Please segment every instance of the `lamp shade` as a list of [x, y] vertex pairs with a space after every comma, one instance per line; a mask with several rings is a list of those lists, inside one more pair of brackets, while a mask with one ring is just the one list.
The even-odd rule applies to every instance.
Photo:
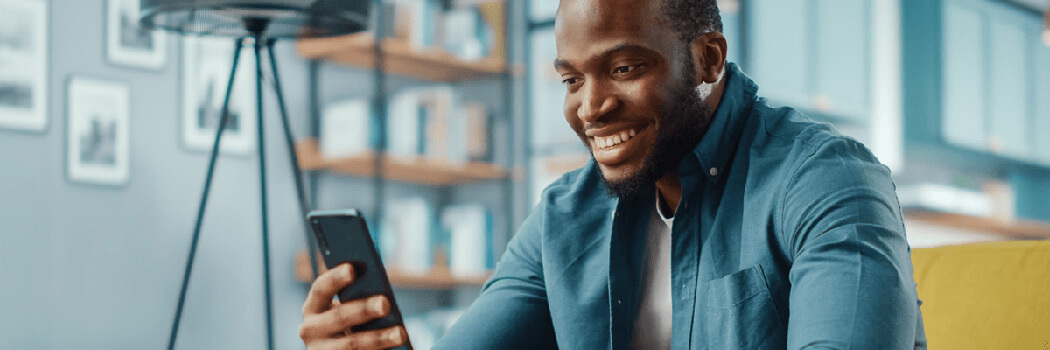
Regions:
[[367, 27], [370, 4], [370, 0], [140, 0], [142, 23], [145, 28], [166, 30], [187, 34], [238, 37], [259, 35], [266, 38], [315, 37], [333, 36], [361, 31]]

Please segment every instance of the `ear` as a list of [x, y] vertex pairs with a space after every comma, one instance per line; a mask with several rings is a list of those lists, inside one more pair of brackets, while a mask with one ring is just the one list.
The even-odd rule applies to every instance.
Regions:
[[716, 82], [720, 74], [724, 70], [727, 48], [727, 43], [722, 33], [716, 31], [712, 31], [694, 39], [689, 44], [695, 71], [695, 81], [697, 85]]

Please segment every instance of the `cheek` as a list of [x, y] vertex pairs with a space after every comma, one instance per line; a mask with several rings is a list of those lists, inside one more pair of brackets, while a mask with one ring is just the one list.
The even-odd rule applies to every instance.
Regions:
[[624, 95], [626, 98], [625, 105], [629, 105], [641, 115], [650, 116], [654, 118], [658, 122], [661, 116], [662, 106], [667, 100], [662, 93], [662, 86], [655, 84], [647, 84], [640, 82], [636, 84], [629, 84], [623, 87]]
[[582, 122], [577, 115], [577, 111], [580, 103], [568, 94], [566, 94], [563, 105], [563, 114], [566, 121], [574, 131], [575, 129], [578, 133], [582, 128]]

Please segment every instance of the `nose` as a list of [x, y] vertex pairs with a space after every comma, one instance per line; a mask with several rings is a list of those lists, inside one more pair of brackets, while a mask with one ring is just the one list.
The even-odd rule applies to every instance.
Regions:
[[585, 84], [582, 100], [580, 105], [577, 109], [577, 117], [585, 123], [596, 122], [600, 120], [604, 116], [616, 109], [620, 106], [620, 101], [618, 97], [608, 86], [599, 83]]

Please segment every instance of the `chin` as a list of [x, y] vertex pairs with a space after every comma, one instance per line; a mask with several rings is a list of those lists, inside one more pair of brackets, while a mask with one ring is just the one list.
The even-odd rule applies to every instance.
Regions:
[[613, 165], [606, 165], [598, 163], [598, 166], [607, 182], [619, 182], [630, 178], [636, 175], [640, 169], [640, 165], [631, 164]]

